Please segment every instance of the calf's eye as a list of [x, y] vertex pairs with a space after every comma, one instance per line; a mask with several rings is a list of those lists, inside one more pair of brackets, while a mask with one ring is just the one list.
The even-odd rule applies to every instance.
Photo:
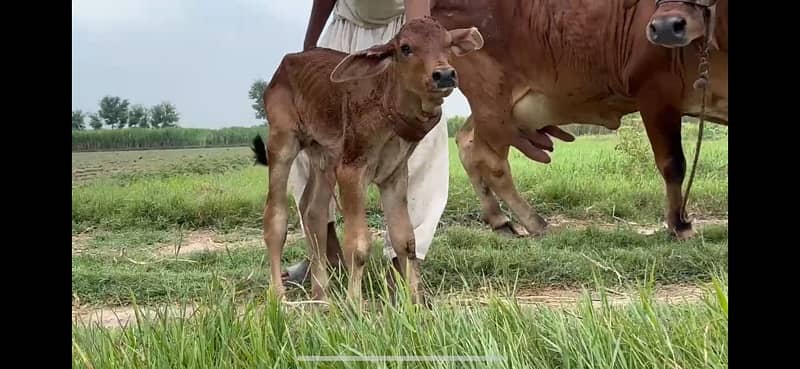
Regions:
[[409, 56], [412, 52], [410, 46], [406, 45], [402, 45], [401, 47], [401, 51], [405, 56]]

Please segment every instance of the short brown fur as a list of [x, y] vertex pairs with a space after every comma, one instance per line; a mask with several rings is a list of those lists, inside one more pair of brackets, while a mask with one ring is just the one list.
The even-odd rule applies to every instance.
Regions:
[[287, 182], [290, 166], [300, 150], [305, 149], [310, 159], [311, 175], [299, 205], [308, 241], [313, 299], [326, 300], [327, 273], [325, 252], [327, 239], [327, 207], [337, 183], [340, 191], [340, 204], [344, 219], [344, 259], [350, 274], [348, 294], [352, 301], [360, 302], [363, 268], [372, 244], [365, 214], [366, 188], [372, 182], [379, 188], [390, 239], [398, 258], [399, 271], [407, 279], [415, 302], [421, 300], [419, 261], [416, 257], [414, 235], [407, 209], [407, 161], [417, 143], [439, 120], [443, 100], [455, 86], [444, 87], [432, 76], [435, 72], [452, 70], [449, 62], [450, 54], [462, 55], [482, 47], [482, 38], [475, 28], [447, 31], [431, 18], [408, 21], [391, 42], [352, 55], [321, 48], [285, 56], [265, 92], [264, 102], [270, 126], [267, 154], [269, 163], [269, 189], [264, 216], [264, 239], [269, 252], [272, 284], [278, 294], [283, 295], [280, 259], [287, 229]]
[[[463, 77], [459, 87], [470, 103], [472, 114], [469, 121], [458, 134], [459, 156], [481, 202], [485, 220], [495, 229], [515, 228], [501, 211], [494, 194], [499, 196], [519, 219], [527, 233], [539, 234], [545, 231], [545, 222], [514, 188], [508, 161], [509, 147], [514, 146], [532, 159], [544, 162], [550, 161], [541, 150], [552, 148], [550, 139], [524, 140], [524, 132], [546, 132], [567, 141], [574, 139], [553, 126], [574, 123], [601, 125], [613, 129], [619, 128], [621, 116], [637, 111], [641, 112], [657, 165], [665, 181], [667, 200], [666, 218], [669, 228], [682, 240], [695, 234], [691, 224], [681, 216], [682, 185], [686, 167], [680, 132], [682, 115], [698, 116], [700, 95], [692, 86], [697, 76], [700, 44], [705, 40], [704, 34], [695, 30], [705, 28], [696, 4], [667, 2], [658, 11], [653, 0], [630, 1], [610, 0], [436, 0], [430, 14], [448, 28], [475, 25], [486, 39], [486, 48], [453, 62]], [[711, 53], [711, 87], [707, 99], [707, 116], [710, 121], [728, 125], [727, 95], [727, 0], [718, 0], [712, 20], [715, 49]], [[682, 14], [686, 18], [690, 45], [686, 47], [662, 47], [647, 40], [647, 28], [654, 18], [666, 15]]]

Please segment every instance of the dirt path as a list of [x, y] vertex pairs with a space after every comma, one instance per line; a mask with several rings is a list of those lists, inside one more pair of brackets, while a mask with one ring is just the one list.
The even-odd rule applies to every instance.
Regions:
[[[121, 306], [119, 307], [80, 307], [72, 309], [73, 323], [86, 324], [93, 326], [98, 325], [108, 328], [115, 328], [135, 324], [137, 317], [133, 306]], [[584, 297], [583, 290], [576, 288], [567, 289], [549, 288], [518, 291], [514, 297], [519, 304], [526, 307], [544, 306], [555, 308], [568, 308], [576, 306]], [[655, 288], [653, 297], [656, 302], [671, 304], [691, 303], [700, 301], [705, 293], [704, 287], [695, 285], [664, 285]], [[478, 292], [473, 294], [461, 293], [442, 296], [435, 298], [435, 304], [447, 304], [465, 306], [474, 306], [488, 303], [489, 292]], [[175, 305], [155, 307], [139, 307], [143, 315], [149, 318], [154, 318], [159, 316], [156, 311], [164, 313], [166, 307], [167, 316], [171, 318], [191, 317], [198, 307], [194, 305], [179, 306]], [[622, 291], [607, 289], [607, 296], [610, 304], [617, 306], [630, 303], [638, 299], [638, 292], [632, 290]], [[597, 291], [591, 291], [591, 297], [594, 304], [599, 305], [601, 301]], [[307, 305], [306, 302], [288, 301], [287, 306]]]

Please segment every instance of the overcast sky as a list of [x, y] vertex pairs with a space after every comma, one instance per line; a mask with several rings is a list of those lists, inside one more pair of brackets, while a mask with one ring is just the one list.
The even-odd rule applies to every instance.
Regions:
[[[72, 0], [72, 108], [90, 112], [97, 110], [99, 100], [105, 95], [115, 95], [149, 107], [167, 99], [175, 105], [181, 114], [180, 125], [186, 127], [221, 127], [234, 125], [245, 126], [257, 124], [247, 93], [250, 85], [257, 78], [269, 79], [284, 53], [300, 51], [312, 0]], [[469, 108], [464, 96], [457, 91], [446, 100], [444, 111], [445, 116], [469, 114]]]

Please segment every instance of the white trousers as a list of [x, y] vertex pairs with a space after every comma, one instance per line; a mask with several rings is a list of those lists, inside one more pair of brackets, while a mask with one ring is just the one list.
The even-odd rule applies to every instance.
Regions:
[[[410, 218], [414, 231], [417, 258], [424, 259], [433, 240], [433, 237], [447, 201], [449, 181], [449, 159], [447, 129], [445, 122], [440, 122], [422, 139], [409, 159], [408, 204]], [[360, 27], [340, 17], [333, 16], [333, 20], [328, 26], [319, 43], [319, 47], [325, 47], [351, 53], [387, 42], [399, 31], [404, 21], [403, 15], [385, 27], [370, 29]], [[309, 160], [304, 150], [298, 154], [291, 168], [289, 178], [289, 189], [297, 205], [301, 197], [309, 177]], [[396, 256], [388, 237], [388, 231], [384, 239], [384, 255], [390, 259]], [[329, 221], [335, 221], [335, 203], [333, 199], [329, 206]], [[302, 230], [302, 215], [300, 218]]]

